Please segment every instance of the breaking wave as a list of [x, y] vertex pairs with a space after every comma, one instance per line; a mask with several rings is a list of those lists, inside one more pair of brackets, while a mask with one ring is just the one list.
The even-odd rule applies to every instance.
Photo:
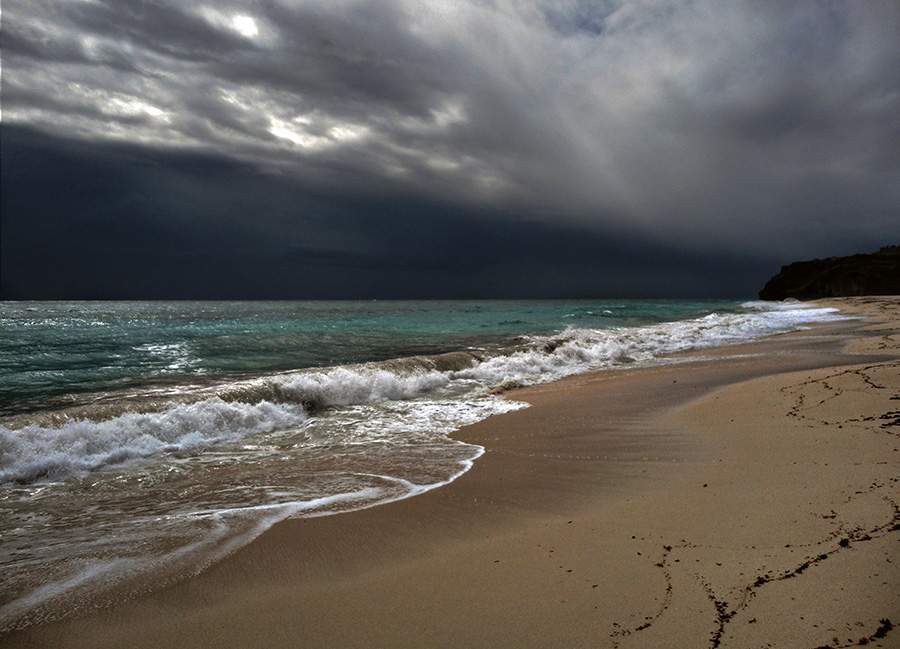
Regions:
[[669, 353], [734, 343], [802, 327], [806, 323], [837, 318], [836, 309], [808, 308], [801, 304], [746, 303], [744, 314], [710, 314], [701, 318], [642, 327], [611, 329], [568, 329], [552, 335], [522, 336], [497, 352], [471, 351], [396, 359], [383, 362], [288, 372], [208, 387], [191, 387], [163, 398], [154, 393], [109, 396], [94, 403], [24, 419], [13, 417], [0, 424], [0, 483], [27, 484], [42, 480], [58, 480], [75, 473], [164, 454], [193, 455], [214, 447], [281, 430], [302, 428], [311, 418], [326, 417], [336, 408], [365, 404], [418, 400], [454, 402], [456, 407], [432, 409], [446, 414], [420, 418], [416, 426], [441, 425], [442, 430], [471, 422], [458, 401], [487, 396], [496, 386], [527, 385], [551, 381], [565, 376], [631, 364], [649, 364]]

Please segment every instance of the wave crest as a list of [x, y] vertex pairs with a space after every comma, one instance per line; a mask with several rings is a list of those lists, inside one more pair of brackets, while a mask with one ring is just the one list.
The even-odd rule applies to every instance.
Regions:
[[263, 401], [253, 404], [229, 403], [217, 397], [193, 403], [170, 403], [161, 411], [146, 413], [129, 412], [108, 420], [96, 422], [86, 419], [73, 420], [54, 428], [31, 425], [15, 430], [0, 426], [0, 482], [31, 483], [41, 479], [59, 479], [74, 473], [164, 453], [179, 454], [193, 454], [223, 442], [301, 424], [309, 417], [301, 406]]
[[807, 322], [838, 318], [833, 309], [786, 303], [770, 307], [748, 302], [746, 314], [711, 314], [697, 319], [640, 327], [609, 329], [570, 329], [550, 335], [518, 337], [514, 346], [495, 352], [463, 351], [433, 356], [419, 356], [366, 364], [302, 370], [208, 387], [190, 387], [176, 397], [150, 392], [143, 396], [132, 393], [121, 399], [110, 399], [47, 415], [45, 419], [10, 419], [0, 426], [0, 483], [28, 483], [43, 479], [57, 479], [73, 473], [164, 453], [193, 454], [225, 442], [300, 426], [315, 414], [327, 416], [326, 409], [384, 402], [405, 401], [420, 398], [469, 398], [503, 386], [542, 383], [570, 375], [635, 363], [648, 363], [665, 354], [737, 342], [796, 328]]

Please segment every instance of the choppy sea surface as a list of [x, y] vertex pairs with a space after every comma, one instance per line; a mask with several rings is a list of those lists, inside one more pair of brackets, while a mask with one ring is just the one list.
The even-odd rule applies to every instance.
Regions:
[[0, 631], [31, 624], [137, 592], [208, 565], [287, 517], [325, 515], [378, 505], [445, 485], [466, 471], [485, 449], [454, 440], [452, 433], [467, 424], [526, 405], [494, 394], [494, 388], [541, 383], [584, 372], [665, 362], [666, 353], [738, 343], [840, 317], [835, 310], [800, 304], [720, 301], [619, 301], [265, 302], [0, 302]]

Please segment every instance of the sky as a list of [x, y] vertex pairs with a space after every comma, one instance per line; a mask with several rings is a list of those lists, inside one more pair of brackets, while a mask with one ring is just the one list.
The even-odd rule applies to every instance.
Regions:
[[797, 260], [872, 251], [900, 241], [900, 9], [897, 0], [319, 0], [3, 0], [2, 19], [0, 290], [4, 299], [315, 299], [752, 297], [781, 265]]

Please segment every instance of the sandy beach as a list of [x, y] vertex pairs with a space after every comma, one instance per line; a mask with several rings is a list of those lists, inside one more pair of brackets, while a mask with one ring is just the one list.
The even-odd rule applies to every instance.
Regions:
[[197, 575], [119, 605], [0, 636], [3, 647], [535, 647], [728, 647], [743, 648], [900, 647], [900, 508], [900, 298], [848, 298], [828, 302], [867, 319], [825, 325], [748, 344], [695, 353], [655, 368], [601, 372], [507, 393], [508, 398], [527, 401], [532, 407], [487, 419], [456, 434], [487, 449], [472, 470], [448, 486], [409, 499], [353, 513], [279, 523], [249, 545]]

